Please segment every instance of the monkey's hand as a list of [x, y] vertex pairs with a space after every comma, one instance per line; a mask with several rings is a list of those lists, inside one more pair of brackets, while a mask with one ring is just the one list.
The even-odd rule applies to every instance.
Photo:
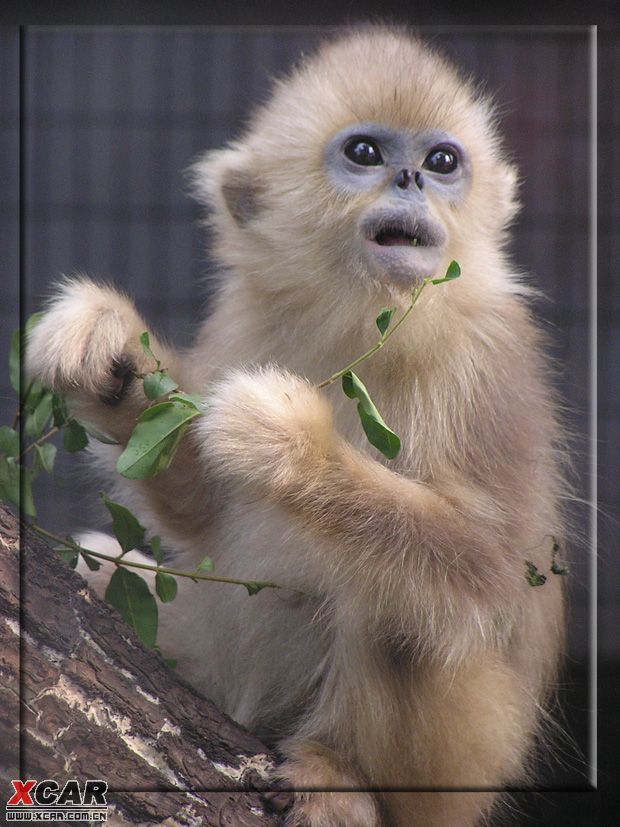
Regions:
[[[155, 364], [143, 351], [139, 338], [146, 327], [130, 300], [110, 287], [98, 285], [87, 279], [83, 278], [64, 282], [29, 336], [26, 353], [26, 369], [29, 376], [38, 379], [48, 388], [66, 394], [73, 412], [101, 428], [117, 439], [124, 440], [131, 429], [132, 414], [137, 415], [147, 402], [140, 389], [132, 388], [134, 373], [154, 370]], [[165, 367], [171, 368], [172, 353], [153, 341], [150, 346]]]
[[112, 404], [120, 398], [125, 378], [136, 357], [140, 345], [137, 339], [144, 327], [130, 301], [109, 287], [97, 285], [84, 279], [65, 282], [30, 335], [27, 346], [26, 368], [29, 375], [39, 379], [48, 388], [61, 392], [78, 392], [98, 395], [102, 401]]
[[310, 473], [318, 473], [330, 454], [334, 435], [329, 404], [309, 383], [284, 371], [271, 367], [250, 372], [238, 370], [213, 386], [207, 400], [208, 410], [197, 426], [211, 465], [224, 476], [228, 476], [277, 496], [284, 493]]

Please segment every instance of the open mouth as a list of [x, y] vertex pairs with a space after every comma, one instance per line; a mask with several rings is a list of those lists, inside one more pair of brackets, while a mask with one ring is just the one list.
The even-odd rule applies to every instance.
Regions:
[[446, 241], [446, 235], [440, 224], [434, 221], [424, 212], [417, 210], [406, 211], [402, 209], [374, 209], [364, 216], [360, 228], [367, 256], [367, 261], [372, 271], [381, 281], [404, 285], [409, 289], [411, 285], [422, 279], [434, 275]]
[[426, 246], [422, 236], [419, 232], [410, 233], [401, 227], [395, 226], [389, 226], [379, 231], [372, 240], [380, 246], [410, 246], [414, 247], [421, 246]]
[[441, 240], [436, 237], [429, 222], [423, 219], [405, 214], [393, 214], [369, 217], [362, 228], [367, 241], [382, 247], [437, 247]]

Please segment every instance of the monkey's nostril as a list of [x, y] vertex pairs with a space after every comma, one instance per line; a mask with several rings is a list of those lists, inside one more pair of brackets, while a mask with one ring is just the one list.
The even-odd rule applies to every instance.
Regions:
[[421, 172], [420, 171], [416, 171], [414, 177], [415, 182], [419, 189], [422, 190], [424, 186], [424, 180]]
[[406, 169], [402, 169], [398, 174], [395, 180], [396, 185], [402, 189], [406, 189], [410, 186], [412, 176], [410, 170]]

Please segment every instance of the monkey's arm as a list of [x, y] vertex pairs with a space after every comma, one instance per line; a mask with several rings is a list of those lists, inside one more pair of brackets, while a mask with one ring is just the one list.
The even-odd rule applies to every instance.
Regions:
[[[29, 377], [38, 379], [46, 386], [65, 395], [72, 413], [123, 444], [128, 440], [137, 418], [150, 402], [145, 396], [141, 381], [134, 375], [153, 371], [156, 366], [152, 358], [145, 353], [138, 337], [148, 328], [129, 299], [112, 288], [81, 278], [63, 283], [28, 338], [26, 353], [26, 369]], [[196, 481], [199, 477], [202, 461], [185, 439], [169, 470], [151, 479], [137, 483], [166, 522], [184, 526], [186, 532], [195, 531], [207, 520], [209, 492], [204, 486], [197, 490]], [[151, 334], [150, 345], [152, 352], [183, 390], [189, 392], [197, 390], [187, 368], [188, 360]]]
[[[403, 633], [429, 627], [428, 606], [433, 606], [435, 628], [457, 625], [485, 622], [510, 609], [523, 578], [521, 564], [507, 540], [506, 516], [490, 495], [463, 478], [436, 480], [431, 486], [401, 476], [348, 445], [332, 428], [329, 404], [320, 393], [300, 379], [272, 369], [251, 374], [236, 372], [212, 389], [208, 412], [196, 426], [207, 454], [220, 475], [237, 480], [287, 509], [313, 535], [326, 587], [348, 594], [362, 612], [369, 606], [383, 625], [393, 619]], [[402, 629], [403, 619], [408, 618], [412, 628]], [[289, 560], [276, 561], [286, 570]], [[291, 547], [291, 557], [303, 552]]]

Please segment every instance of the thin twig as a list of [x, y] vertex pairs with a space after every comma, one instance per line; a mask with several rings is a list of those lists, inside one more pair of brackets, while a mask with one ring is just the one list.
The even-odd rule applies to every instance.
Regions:
[[59, 426], [55, 426], [37, 440], [29, 445], [19, 456], [20, 460], [30, 451], [36, 446], [41, 444], [45, 442], [61, 430]]
[[[167, 567], [140, 563], [124, 559], [124, 557], [115, 557], [85, 548], [67, 538], [52, 533], [33, 523], [28, 523], [29, 527], [39, 535], [54, 542], [62, 544], [66, 548], [100, 559], [122, 566], [147, 570], [157, 573], [158, 572], [191, 579], [195, 581], [200, 580], [206, 580], [250, 587], [281, 589], [289, 589], [290, 587], [284, 586], [268, 581], [259, 581], [245, 580], [214, 575], [202, 574], [195, 572], [186, 572]], [[290, 588], [293, 592], [298, 590]]]

